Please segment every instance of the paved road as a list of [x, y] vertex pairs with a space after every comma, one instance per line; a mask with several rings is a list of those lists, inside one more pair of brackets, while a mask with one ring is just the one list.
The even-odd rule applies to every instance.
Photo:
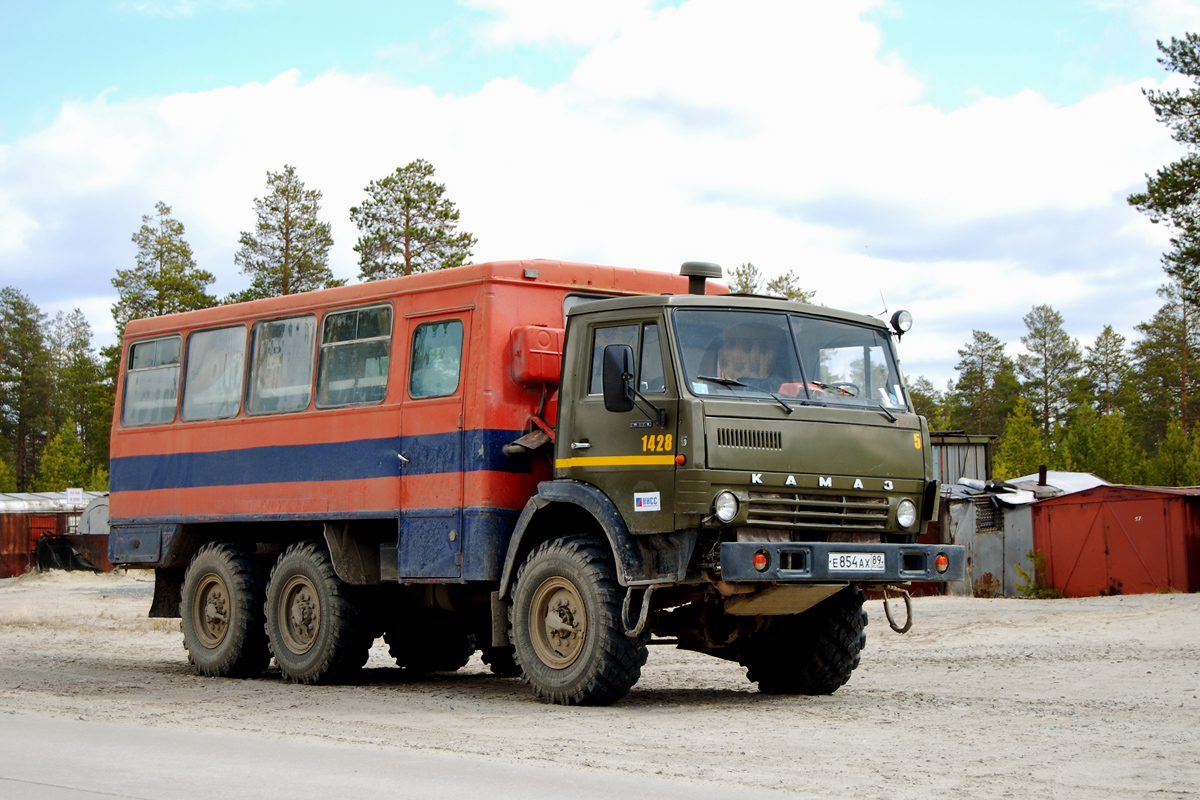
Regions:
[[[17, 715], [0, 714], [0, 796], [6, 800], [106, 800], [113, 798], [148, 800], [319, 798], [335, 799], [377, 797], [441, 800], [565, 797], [577, 800], [649, 797], [661, 800], [729, 800], [729, 787], [623, 775], [596, 770], [560, 769], [520, 765], [434, 753], [420, 753], [320, 742], [279, 740], [242, 735]], [[737, 788], [738, 800], [780, 800], [782, 793]]]

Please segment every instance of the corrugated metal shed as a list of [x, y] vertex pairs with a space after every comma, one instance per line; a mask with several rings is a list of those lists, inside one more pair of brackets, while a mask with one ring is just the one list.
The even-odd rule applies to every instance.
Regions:
[[1015, 585], [1020, 578], [1015, 568], [1018, 563], [1027, 571], [1033, 568], [1026, 555], [1033, 546], [1030, 506], [1009, 506], [999, 501], [993, 493], [957, 485], [948, 487], [942, 499], [939, 523], [941, 541], [966, 547], [966, 574], [963, 580], [949, 583], [946, 588], [948, 594], [964, 596], [995, 597], [1012, 597], [1021, 596]]
[[[108, 497], [106, 492], [83, 492], [83, 503], [70, 503], [65, 493], [36, 493], [0, 494], [0, 578], [13, 577], [24, 573], [33, 565], [37, 542], [42, 536], [55, 536], [74, 537], [80, 516], [92, 501]], [[98, 567], [112, 569], [107, 561], [106, 548], [98, 546], [100, 538], [107, 540], [106, 531], [103, 537], [93, 536], [87, 537], [84, 546], [104, 554], [102, 562], [93, 561]]]
[[56, 493], [0, 493], [0, 514], [20, 513], [35, 514], [80, 513], [94, 499], [107, 497], [107, 492], [83, 492], [83, 501], [79, 503], [68, 502], [66, 492]]
[[961, 478], [984, 480], [990, 479], [992, 475], [992, 446], [996, 437], [989, 435], [969, 435], [955, 430], [954, 432], [930, 432], [930, 439], [933, 455], [934, 476], [944, 485], [956, 485]]

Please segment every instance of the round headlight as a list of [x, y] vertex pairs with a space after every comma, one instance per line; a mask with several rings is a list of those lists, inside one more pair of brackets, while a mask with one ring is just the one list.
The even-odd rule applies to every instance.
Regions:
[[727, 523], [731, 521], [736, 517], [739, 505], [737, 497], [731, 492], [727, 491], [723, 491], [716, 498], [714, 502], [714, 510], [717, 517], [720, 521]]
[[907, 332], [911, 329], [912, 323], [912, 314], [906, 310], [899, 310], [893, 314], [891, 321], [892, 327], [899, 335]]
[[917, 510], [915, 504], [909, 499], [905, 498], [900, 501], [897, 506], [897, 522], [900, 527], [905, 528], [909, 528], [916, 522], [917, 514]]

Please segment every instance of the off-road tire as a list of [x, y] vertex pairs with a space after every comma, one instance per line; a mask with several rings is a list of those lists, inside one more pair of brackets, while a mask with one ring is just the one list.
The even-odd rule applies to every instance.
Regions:
[[272, 569], [267, 586], [265, 610], [266, 620], [265, 628], [276, 663], [285, 678], [301, 684], [334, 683], [351, 677], [366, 663], [373, 638], [369, 618], [359, 610], [353, 588], [337, 578], [326, 544], [319, 540], [309, 540], [289, 546], [279, 557]]
[[[564, 537], [547, 541], [533, 551], [517, 572], [510, 615], [515, 661], [536, 696], [549, 702], [564, 705], [608, 705], [624, 697], [640, 677], [640, 668], [646, 662], [649, 631], [634, 640], [625, 635], [621, 619], [623, 591], [618, 583], [612, 556], [607, 546], [587, 537]], [[552, 630], [547, 620], [555, 613], [558, 627]]]
[[767, 629], [748, 638], [742, 649], [741, 663], [746, 666], [748, 680], [758, 683], [760, 692], [771, 694], [828, 695], [844, 685], [860, 662], [860, 655], [866, 641], [867, 614], [863, 606], [866, 597], [858, 586], [850, 586], [802, 614], [772, 618]]
[[489, 646], [481, 648], [481, 659], [495, 676], [508, 678], [521, 676], [522, 671], [515, 659], [514, 648], [510, 646], [496, 647]]
[[263, 608], [265, 595], [265, 582], [262, 570], [245, 549], [228, 541], [203, 545], [193, 557], [185, 574], [180, 601], [181, 627], [189, 662], [198, 674], [217, 677], [246, 677], [261, 674], [269, 664], [270, 654], [264, 628]]
[[405, 610], [392, 621], [384, 635], [391, 656], [400, 667], [413, 674], [425, 674], [433, 672], [454, 672], [466, 665], [475, 650], [474, 636], [466, 631], [460, 618], [454, 614], [417, 607]]

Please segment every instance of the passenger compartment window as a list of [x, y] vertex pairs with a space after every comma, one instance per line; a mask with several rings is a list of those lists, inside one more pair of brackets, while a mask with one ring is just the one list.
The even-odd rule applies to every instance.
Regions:
[[413, 334], [409, 387], [410, 398], [417, 399], [448, 396], [457, 392], [460, 377], [463, 341], [463, 323], [456, 319], [418, 325]]
[[244, 326], [240, 326], [192, 333], [188, 338], [187, 362], [180, 418], [185, 421], [223, 419], [236, 416], [240, 408], [244, 375], [246, 339]]
[[250, 389], [247, 400], [247, 414], [285, 413], [302, 410], [308, 407], [312, 392], [312, 378], [317, 325], [315, 315], [257, 322], [253, 327], [251, 341]]
[[392, 310], [390, 306], [379, 306], [345, 312], [326, 314], [323, 325], [317, 387], [317, 405], [321, 408], [382, 402], [386, 395], [390, 354]]
[[133, 344], [130, 349], [122, 413], [122, 425], [133, 426], [168, 423], [174, 418], [177, 401], [180, 369], [181, 337], [175, 336], [167, 338]]

